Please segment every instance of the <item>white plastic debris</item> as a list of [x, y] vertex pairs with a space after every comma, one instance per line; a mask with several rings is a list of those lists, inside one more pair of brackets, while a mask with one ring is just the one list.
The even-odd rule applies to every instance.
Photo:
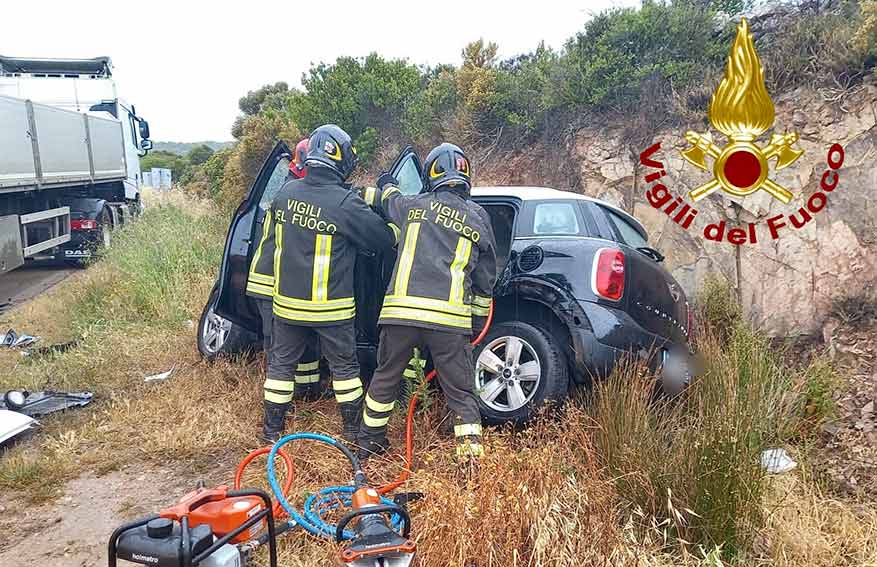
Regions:
[[156, 381], [162, 381], [167, 379], [173, 374], [175, 370], [175, 365], [171, 369], [165, 372], [148, 376], [144, 380], [145, 382]]
[[761, 455], [761, 465], [768, 473], [775, 474], [780, 474], [788, 472], [796, 468], [797, 464], [788, 454], [783, 448], [775, 448], [763, 451]]
[[0, 444], [26, 431], [36, 423], [34, 419], [21, 413], [9, 410], [0, 410]]

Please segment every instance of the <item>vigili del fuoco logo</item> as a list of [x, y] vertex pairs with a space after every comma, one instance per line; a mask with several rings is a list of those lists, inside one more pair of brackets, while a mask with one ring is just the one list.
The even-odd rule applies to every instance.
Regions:
[[[727, 143], [722, 146], [713, 140], [711, 133], [685, 132], [685, 138], [691, 146], [681, 152], [687, 162], [713, 174], [711, 180], [687, 193], [693, 204], [720, 190], [739, 199], [761, 190], [787, 205], [795, 197], [791, 190], [771, 179], [771, 161], [775, 170], [780, 170], [794, 163], [804, 152], [795, 146], [798, 140], [797, 132], [774, 133], [766, 145], [759, 145], [758, 138], [775, 124], [775, 108], [764, 83], [764, 71], [755, 49], [748, 23], [744, 17], [737, 27], [737, 34], [729, 55], [724, 76], [711, 98], [708, 113], [710, 125], [726, 137]], [[820, 190], [812, 194], [803, 206], [788, 215], [780, 214], [765, 220], [770, 239], [778, 239], [783, 229], [801, 229], [828, 204], [828, 196], [839, 184], [838, 170], [844, 162], [844, 148], [835, 142], [827, 152], [827, 165], [820, 182]], [[640, 164], [654, 170], [645, 175], [646, 184], [652, 184], [646, 191], [646, 199], [652, 207], [662, 211], [677, 224], [688, 231], [699, 211], [658, 181], [667, 174], [663, 163], [654, 158], [662, 145], [658, 141], [640, 154]], [[724, 220], [704, 226], [704, 238], [739, 245], [758, 242], [759, 234], [755, 223], [729, 228]]]

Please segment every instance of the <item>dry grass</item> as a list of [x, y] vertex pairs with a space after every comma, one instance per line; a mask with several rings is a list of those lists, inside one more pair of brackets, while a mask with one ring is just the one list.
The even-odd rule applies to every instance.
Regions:
[[[873, 565], [877, 509], [823, 498], [810, 480], [794, 474], [769, 482], [755, 463], [758, 451], [766, 444], [795, 439], [801, 394], [810, 380], [807, 368], [787, 375], [765, 342], [753, 334], [732, 334], [729, 343], [703, 338], [701, 348], [711, 362], [709, 378], [694, 388], [685, 402], [670, 406], [651, 403], [650, 377], [632, 365], [596, 389], [591, 402], [571, 404], [557, 418], [540, 420], [526, 431], [496, 430], [487, 433], [488, 455], [477, 469], [459, 469], [451, 459], [452, 441], [439, 433], [444, 408], [440, 400], [418, 415], [414, 473], [402, 491], [424, 492], [425, 498], [412, 504], [414, 535], [419, 547], [419, 565], [473, 567], [616, 565], [720, 565], [731, 555], [738, 564], [817, 565]], [[255, 446], [260, 417], [261, 358], [203, 363], [195, 348], [194, 325], [214, 278], [226, 222], [203, 204], [174, 193], [153, 204], [143, 221], [117, 236], [133, 240], [112, 250], [104, 260], [10, 315], [14, 327], [43, 335], [49, 342], [81, 337], [80, 346], [64, 354], [25, 360], [16, 353], [2, 352], [0, 387], [57, 388], [95, 391], [99, 398], [93, 406], [45, 419], [42, 432], [0, 456], [0, 487], [35, 501], [55, 496], [66, 481], [85, 471], [108, 472], [123, 463], [173, 465], [187, 481], [230, 482], [238, 459]], [[349, 480], [347, 465], [337, 453], [313, 443], [294, 447], [297, 480], [291, 499], [298, 506], [311, 490]], [[336, 545], [299, 534], [282, 539], [282, 565], [331, 565], [337, 552]], [[339, 420], [333, 400], [300, 404], [287, 429], [339, 434]], [[371, 461], [367, 471], [374, 483], [390, 481], [402, 464], [395, 450], [387, 459]], [[143, 383], [143, 376], [176, 366], [176, 373], [165, 382]], [[391, 420], [391, 438], [396, 449], [402, 448], [402, 415]], [[263, 486], [262, 463], [256, 463], [245, 480]]]

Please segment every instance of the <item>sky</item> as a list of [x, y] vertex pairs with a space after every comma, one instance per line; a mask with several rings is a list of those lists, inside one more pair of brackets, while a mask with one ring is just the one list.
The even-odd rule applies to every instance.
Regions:
[[253, 0], [233, 2], [186, 0], [101, 1], [7, 0], [0, 14], [0, 55], [25, 57], [88, 58], [105, 55], [112, 58], [119, 95], [135, 105], [139, 115], [149, 120], [153, 140], [172, 141], [231, 140], [230, 128], [238, 112], [237, 102], [246, 92], [280, 80], [299, 87], [301, 75], [314, 63], [332, 62], [340, 55], [364, 56], [374, 51], [387, 58], [404, 58], [415, 64], [459, 63], [462, 46], [479, 38], [498, 43], [500, 59], [531, 51], [542, 41], [558, 49], [595, 14], [609, 7], [637, 5], [636, 0], [541, 0], [534, 2], [443, 0], [437, 1], [299, 2], [300, 13], [293, 12], [296, 4]]

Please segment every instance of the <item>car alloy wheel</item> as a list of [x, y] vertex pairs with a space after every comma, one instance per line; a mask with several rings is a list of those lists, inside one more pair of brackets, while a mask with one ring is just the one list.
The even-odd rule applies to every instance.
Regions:
[[205, 349], [208, 353], [213, 354], [220, 352], [226, 341], [232, 326], [232, 322], [214, 313], [212, 304], [208, 310], [202, 332], [202, 342]]
[[533, 399], [540, 383], [542, 368], [539, 358], [534, 347], [524, 340], [515, 336], [503, 336], [492, 340], [480, 353], [476, 362], [476, 390], [483, 403], [494, 410], [502, 412], [510, 412], [520, 409]]

